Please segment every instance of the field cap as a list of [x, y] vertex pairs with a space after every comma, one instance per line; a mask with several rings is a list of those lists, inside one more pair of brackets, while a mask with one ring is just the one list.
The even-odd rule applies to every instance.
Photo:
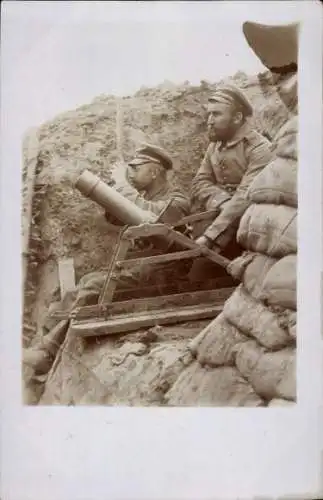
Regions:
[[253, 110], [252, 106], [250, 102], [246, 96], [239, 88], [232, 84], [225, 84], [223, 85], [219, 85], [213, 93], [209, 96], [208, 101], [211, 102], [216, 102], [224, 104], [237, 104], [243, 114], [247, 117], [253, 115]]

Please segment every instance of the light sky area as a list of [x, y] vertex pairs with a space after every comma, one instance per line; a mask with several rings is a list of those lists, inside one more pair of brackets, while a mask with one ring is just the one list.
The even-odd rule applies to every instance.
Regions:
[[246, 2], [242, 1], [216, 2], [2, 2], [2, 96], [14, 104], [17, 113], [16, 132], [22, 135], [30, 126], [36, 126], [62, 112], [87, 103], [100, 94], [130, 95], [143, 86], [154, 86], [168, 79], [177, 84], [187, 80], [196, 85], [202, 79], [215, 81], [241, 70], [249, 74], [254, 74], [264, 69], [247, 44], [242, 33], [242, 22], [249, 20], [272, 24], [299, 20], [307, 2]]

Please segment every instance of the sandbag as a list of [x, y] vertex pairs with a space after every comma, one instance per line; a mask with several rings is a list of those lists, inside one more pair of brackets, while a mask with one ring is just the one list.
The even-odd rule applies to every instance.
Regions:
[[232, 260], [228, 265], [226, 269], [229, 274], [235, 279], [237, 280], [241, 280], [246, 269], [256, 256], [260, 255], [258, 253], [248, 251], [244, 251], [241, 255]]
[[289, 254], [297, 252], [297, 212], [296, 208], [284, 205], [262, 204], [251, 204], [241, 219], [237, 235], [237, 240], [242, 246], [248, 250], [265, 254], [270, 256], [279, 258]]
[[292, 344], [296, 345], [296, 332], [297, 314], [296, 310], [287, 309], [286, 307], [274, 305], [267, 304], [268, 309], [275, 313], [278, 316], [278, 320], [281, 327], [287, 331], [290, 337]]
[[234, 350], [238, 343], [247, 341], [248, 337], [240, 333], [238, 329], [227, 321], [222, 312], [218, 317], [213, 320], [207, 327], [203, 329], [197, 337], [189, 344], [189, 348], [195, 355], [201, 365], [217, 366], [234, 364]]
[[290, 344], [291, 340], [287, 330], [282, 328], [279, 316], [270, 311], [263, 303], [254, 299], [241, 284], [226, 302], [223, 311], [223, 316], [242, 333], [247, 336], [255, 338], [260, 344], [269, 349], [278, 349]]
[[248, 197], [252, 202], [257, 203], [275, 204], [279, 205], [281, 204], [293, 207], [297, 207], [298, 203], [297, 188], [297, 161], [290, 159], [277, 157], [264, 169], [260, 173], [253, 181], [248, 191]]
[[290, 255], [283, 258], [273, 265], [266, 275], [262, 285], [262, 289], [260, 293], [260, 299], [274, 305], [278, 305], [284, 307], [296, 310], [297, 306], [297, 255]]
[[255, 392], [249, 383], [241, 376], [236, 368], [232, 367], [220, 367], [212, 369], [208, 369], [201, 366], [197, 360], [183, 371], [175, 383], [165, 395], [165, 401], [168, 406], [211, 406], [215, 407], [228, 406], [235, 407], [246, 406], [251, 407], [264, 406], [264, 402]]
[[296, 348], [286, 348], [279, 351], [271, 352], [267, 352], [255, 341], [250, 341], [240, 345], [236, 355], [236, 366], [241, 374], [248, 380], [256, 392], [262, 397], [268, 400], [275, 398], [281, 398], [291, 400], [296, 400]]
[[261, 254], [257, 254], [247, 266], [244, 270], [241, 279], [243, 284], [245, 288], [255, 299], [259, 299], [262, 289], [263, 282], [268, 272], [271, 268], [279, 260]]
[[298, 130], [298, 116], [294, 116], [280, 128], [273, 141], [273, 149], [276, 155], [285, 158], [291, 158], [297, 161], [298, 153], [298, 146], [297, 142]]

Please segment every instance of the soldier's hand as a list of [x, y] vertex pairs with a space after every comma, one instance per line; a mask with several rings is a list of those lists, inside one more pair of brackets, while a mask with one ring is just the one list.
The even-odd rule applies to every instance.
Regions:
[[200, 246], [204, 246], [208, 248], [211, 248], [213, 245], [213, 241], [208, 238], [205, 236], [203, 235], [201, 236], [194, 241]]

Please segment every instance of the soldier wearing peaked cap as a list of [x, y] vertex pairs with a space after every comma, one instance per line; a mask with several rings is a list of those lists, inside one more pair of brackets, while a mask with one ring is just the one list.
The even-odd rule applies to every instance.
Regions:
[[[190, 205], [189, 199], [179, 190], [171, 185], [168, 179], [168, 173], [173, 167], [173, 162], [171, 157], [163, 148], [149, 144], [142, 144], [136, 151], [134, 156], [127, 164], [117, 165], [112, 173], [114, 187], [118, 192], [141, 208], [150, 211], [159, 215], [167, 209], [167, 214], [170, 222], [174, 222], [189, 213]], [[108, 221], [110, 221], [108, 214], [107, 216]]]
[[169, 154], [162, 148], [155, 145], [144, 144], [136, 150], [136, 153], [134, 157], [129, 163], [129, 165], [140, 164], [141, 160], [149, 160], [150, 162], [160, 164], [165, 170], [169, 170], [173, 168], [173, 162]]
[[[163, 222], [176, 222], [189, 213], [190, 201], [181, 191], [171, 186], [166, 174], [174, 167], [171, 157], [163, 148], [149, 144], [143, 144], [138, 148], [133, 157], [128, 163], [116, 164], [112, 172], [112, 185], [117, 191], [143, 209], [154, 213], [160, 216]], [[28, 403], [36, 404], [38, 396], [35, 392], [35, 388], [40, 383], [38, 373], [41, 369], [40, 377], [45, 377], [44, 373], [53, 360], [45, 354], [50, 352], [50, 342], [54, 337], [61, 334], [60, 327], [56, 320], [49, 315], [45, 320], [43, 326], [43, 337], [47, 343], [38, 347], [35, 352], [24, 352], [29, 380], [27, 384], [25, 398], [28, 398]], [[162, 265], [146, 266], [140, 265], [128, 272], [121, 273], [118, 285], [121, 289], [144, 284], [151, 276], [155, 284], [161, 284], [163, 279], [167, 280], [167, 273], [171, 273], [173, 278], [187, 273], [187, 268], [182, 269], [176, 262], [176, 267], [171, 263]], [[78, 306], [96, 304], [106, 278], [106, 273], [99, 271], [87, 274], [80, 279], [77, 289], [68, 299], [71, 309]], [[109, 214], [105, 214], [105, 219], [116, 227], [124, 224], [120, 221], [112, 218]]]
[[240, 89], [233, 85], [220, 85], [208, 100], [208, 120], [207, 124], [210, 143], [198, 172], [193, 180], [191, 194], [193, 207], [204, 210], [218, 209], [218, 215], [212, 223], [196, 241], [200, 244], [220, 250], [225, 248], [235, 237], [239, 221], [249, 204], [246, 194], [249, 186], [255, 177], [272, 159], [270, 142], [250, 126], [248, 119], [253, 113], [253, 108], [246, 96]]
[[[167, 177], [168, 172], [174, 167], [171, 157], [163, 148], [149, 144], [144, 144], [139, 147], [130, 162], [116, 165], [112, 173], [112, 185], [118, 192], [141, 208], [161, 216], [161, 221], [175, 223], [190, 212], [190, 199], [176, 188], [172, 187]], [[173, 263], [160, 265], [148, 266], [140, 266], [140, 268], [132, 268], [130, 273], [121, 274], [118, 286], [124, 288], [137, 286], [150, 279], [161, 282], [166, 272], [171, 272], [173, 277], [187, 271], [187, 269], [182, 270], [178, 263], [175, 270]], [[85, 276], [80, 280], [77, 300], [77, 305], [89, 305], [97, 302], [106, 277], [105, 273], [95, 272]], [[107, 213], [105, 217], [108, 222], [116, 226], [122, 224]], [[140, 247], [143, 242], [137, 242]]]

